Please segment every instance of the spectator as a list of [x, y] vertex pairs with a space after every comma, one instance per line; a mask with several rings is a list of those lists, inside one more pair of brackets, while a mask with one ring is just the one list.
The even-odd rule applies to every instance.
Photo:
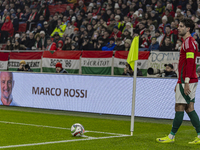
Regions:
[[29, 34], [29, 36], [26, 40], [25, 45], [25, 49], [28, 50], [32, 50], [32, 46], [33, 47], [35, 43], [34, 35], [31, 31]]
[[74, 29], [77, 28], [75, 26], [70, 23], [72, 22], [68, 22], [64, 33], [65, 36], [72, 36], [70, 35], [74, 33]]
[[19, 20], [15, 14], [12, 14], [11, 17], [12, 22], [14, 30], [14, 34], [17, 30], [18, 32], [19, 26]]
[[[113, 29], [116, 25], [115, 21], [116, 20], [112, 19], [111, 18], [110, 23], [107, 28], [108, 31], [111, 32], [113, 31]], [[118, 27], [117, 28], [118, 30]]]
[[79, 29], [78, 28], [74, 28], [74, 32], [71, 34], [70, 38], [73, 39], [78, 36], [79, 36]]
[[20, 44], [24, 47], [25, 50], [25, 45], [27, 38], [27, 37], [26, 33], [22, 33], [20, 40]]
[[40, 45], [40, 33], [37, 33], [35, 36], [35, 43], [33, 47], [32, 48], [32, 49], [37, 50], [41, 50]]
[[162, 40], [164, 36], [165, 35], [161, 34], [159, 30], [156, 30], [155, 32], [155, 36], [157, 40], [156, 40], [159, 44], [160, 46], [162, 41]]
[[37, 26], [37, 29], [36, 27], [34, 32], [35, 34], [40, 33], [41, 30], [42, 32], [42, 24], [39, 23]]
[[56, 44], [56, 47], [58, 47], [58, 41], [61, 40], [62, 40], [62, 39], [57, 31], [56, 33], [55, 31], [53, 42], [57, 43]]
[[[128, 63], [126, 63], [126, 68], [124, 68], [124, 71], [122, 75], [133, 76], [134, 72]], [[141, 71], [137, 68], [137, 76], [143, 76]]]
[[123, 43], [121, 38], [117, 38], [116, 41], [116, 45], [114, 49], [114, 51], [120, 51], [125, 50], [125, 48], [124, 43]]
[[107, 43], [107, 45], [103, 47], [102, 46], [102, 51], [113, 51], [116, 45], [115, 42], [115, 40], [112, 36], [109, 41], [111, 42]]
[[198, 76], [199, 79], [200, 77], [200, 67], [199, 65], [196, 71]]
[[91, 37], [92, 37], [92, 36], [94, 32], [93, 28], [91, 24], [88, 24], [87, 27], [88, 36]]
[[41, 50], [45, 50], [47, 46], [47, 40], [49, 37], [50, 36], [46, 35], [44, 31], [40, 31], [40, 36], [39, 49]]
[[14, 32], [13, 25], [11, 21], [9, 16], [7, 16], [5, 22], [1, 28], [1, 37], [0, 41], [1, 43], [5, 43], [7, 40], [9, 35], [11, 35], [12, 36]]
[[126, 31], [126, 28], [129, 32], [131, 37], [133, 35], [133, 31], [132, 24], [129, 22], [127, 22], [125, 28]]
[[161, 0], [158, 0], [156, 6], [155, 4], [155, 9], [158, 13], [158, 14], [160, 17], [163, 13], [165, 9], [165, 5], [164, 7], [163, 4]]
[[176, 45], [175, 49], [176, 51], [180, 51], [182, 43], [182, 40], [180, 39], [178, 39]]
[[83, 40], [82, 46], [82, 50], [94, 50], [93, 44], [92, 40], [91, 42], [88, 36], [85, 36]]
[[14, 41], [17, 40], [19, 41], [19, 44], [21, 42], [20, 35], [18, 32], [16, 35], [15, 33]]
[[174, 18], [170, 15], [170, 10], [168, 9], [165, 10], [165, 14], [167, 17], [168, 22], [170, 25], [173, 20], [174, 22]]
[[124, 40], [128, 39], [132, 39], [131, 35], [129, 34], [131, 34], [128, 29], [125, 29], [123, 34], [124, 36]]
[[169, 37], [166, 37], [163, 44], [161, 46], [159, 50], [162, 51], [172, 51], [173, 49], [173, 45], [172, 45]]
[[17, 11], [16, 15], [19, 20], [19, 22], [22, 22], [22, 17], [23, 13], [21, 12], [21, 8], [18, 8]]
[[151, 37], [154, 37], [155, 35], [155, 27], [152, 23], [149, 27]]
[[63, 41], [61, 40], [58, 41], [58, 46], [57, 51], [63, 50], [62, 49], [63, 45]]
[[[31, 12], [31, 11], [28, 7], [26, 10], [25, 8], [25, 13], [23, 14], [21, 14], [21, 18], [20, 23], [26, 23], [28, 20], [30, 16]], [[28, 30], [28, 25], [27, 28]], [[34, 16], [33, 15], [33, 17], [34, 17]]]
[[165, 64], [164, 66], [166, 67], [163, 74], [162, 73], [161, 77], [177, 77], [177, 75], [175, 71], [174, 72], [174, 68], [172, 64]]
[[32, 8], [32, 11], [27, 21], [27, 29], [25, 29], [31, 31], [33, 23], [34, 24], [36, 24], [37, 20], [38, 22], [38, 17], [37, 8]]
[[13, 50], [13, 45], [10, 39], [8, 39], [7, 42], [6, 48], [4, 49], [9, 50]]
[[44, 24], [45, 20], [43, 15], [40, 15], [39, 18], [39, 22], [38, 20], [37, 25], [40, 24], [41, 24], [41, 28], [43, 31], [44, 27]]
[[110, 36], [110, 39], [112, 37], [116, 39], [116, 38], [121, 37], [121, 33], [122, 34], [120, 30], [119, 30], [117, 26], [114, 26], [113, 31]]
[[21, 62], [20, 60], [19, 67], [17, 70], [18, 71], [24, 71], [26, 62], [23, 60]]
[[44, 20], [48, 20], [50, 15], [50, 10], [49, 12], [48, 6], [46, 2], [45, 2], [41, 4], [43, 5], [42, 6], [38, 12], [39, 16], [42, 16], [40, 15], [44, 16]]
[[50, 38], [51, 33], [52, 33], [48, 22], [46, 21], [43, 23], [44, 27], [44, 31], [47, 37], [48, 35]]
[[172, 20], [171, 25], [171, 30], [172, 30], [174, 35], [177, 37], [178, 35], [178, 31], [174, 20], [173, 22]]
[[177, 9], [176, 12], [174, 20], [179, 19], [177, 20], [182, 20], [184, 17], [184, 15], [182, 14], [180, 9]]
[[125, 49], [123, 50], [128, 51], [130, 50], [131, 43], [131, 40], [130, 39], [126, 39], [125, 42], [124, 46], [125, 44]]
[[172, 30], [171, 29], [170, 25], [167, 25], [165, 28], [165, 33], [167, 34], [164, 34], [161, 44], [162, 45], [164, 40], [165, 40], [166, 37], [168, 37], [172, 40], [170, 40], [173, 47], [175, 47], [175, 44], [177, 40], [177, 37], [174, 35]]
[[159, 43], [155, 40], [157, 40], [156, 37], [152, 37], [151, 40], [151, 44], [148, 49], [147, 51], [158, 50], [159, 50]]
[[53, 37], [56, 32], [61, 36], [59, 37], [62, 37], [65, 31], [66, 27], [66, 25], [62, 23], [62, 20], [61, 19], [57, 19], [59, 20], [56, 22], [58, 22], [56, 27], [52, 33], [51, 36]]
[[51, 51], [56, 51], [57, 50], [56, 43], [54, 42], [52, 42], [51, 38], [48, 38], [47, 41], [47, 46], [46, 50]]
[[25, 71], [33, 72], [33, 69], [32, 71], [30, 67], [27, 63], [24, 68], [24, 72]]
[[65, 40], [64, 47], [63, 45], [62, 50], [72, 50], [72, 45], [71, 47], [72, 42], [69, 36], [67, 36]]
[[16, 39], [13, 47], [13, 50], [24, 50], [25, 49], [23, 45], [20, 44], [19, 39], [17, 39], [17, 41]]
[[56, 65], [56, 73], [69, 73], [64, 69], [62, 68], [62, 64], [59, 62], [57, 62]]
[[94, 50], [102, 50], [102, 48], [104, 45], [105, 47], [104, 42], [102, 37], [99, 37], [97, 41], [96, 46], [94, 43]]

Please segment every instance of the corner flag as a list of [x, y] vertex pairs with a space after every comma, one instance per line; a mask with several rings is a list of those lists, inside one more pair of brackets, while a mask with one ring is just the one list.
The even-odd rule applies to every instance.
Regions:
[[134, 65], [136, 60], [138, 60], [138, 56], [139, 44], [139, 36], [138, 36], [134, 37], [134, 38], [131, 45], [128, 56], [127, 61], [127, 62], [131, 67], [134, 72]]

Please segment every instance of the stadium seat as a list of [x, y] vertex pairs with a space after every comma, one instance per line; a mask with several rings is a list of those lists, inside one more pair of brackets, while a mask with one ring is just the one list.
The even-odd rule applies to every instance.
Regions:
[[22, 32], [26, 32], [26, 28], [27, 24], [25, 23], [21, 24], [19, 24], [19, 28], [17, 32], [16, 30], [17, 33]]

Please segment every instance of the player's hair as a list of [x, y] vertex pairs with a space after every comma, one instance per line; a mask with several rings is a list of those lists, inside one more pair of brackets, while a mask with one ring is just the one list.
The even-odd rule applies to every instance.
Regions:
[[195, 27], [195, 26], [194, 22], [190, 19], [189, 18], [185, 18], [180, 21], [181, 22], [185, 25], [185, 26], [190, 28], [190, 33], [192, 33]]

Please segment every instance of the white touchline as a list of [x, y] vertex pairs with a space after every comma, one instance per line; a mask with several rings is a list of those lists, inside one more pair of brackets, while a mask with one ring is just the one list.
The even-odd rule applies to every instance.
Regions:
[[[28, 126], [42, 127], [49, 128], [60, 129], [64, 130], [62, 129], [66, 130], [70, 130], [70, 128], [57, 127], [51, 126], [42, 125], [30, 124], [23, 123], [13, 122], [4, 121], [0, 121], [0, 123], [11, 124], [23, 125]], [[115, 135], [126, 136], [126, 134], [112, 133], [107, 132], [95, 131], [91, 131], [87, 130], [84, 132], [88, 133], [86, 132], [100, 133], [104, 134]]]
[[127, 137], [131, 135], [121, 135], [119, 136], [115, 136], [101, 137], [95, 138], [97, 137], [93, 137], [85, 139], [86, 138], [82, 139], [67, 140], [57, 141], [46, 142], [38, 143], [25, 144], [17, 145], [12, 145], [4, 146], [0, 146], [0, 149], [10, 148], [21, 147], [33, 146], [42, 145], [52, 144], [65, 143], [69, 142], [82, 141], [94, 140], [101, 139], [118, 138], [116, 137]]

